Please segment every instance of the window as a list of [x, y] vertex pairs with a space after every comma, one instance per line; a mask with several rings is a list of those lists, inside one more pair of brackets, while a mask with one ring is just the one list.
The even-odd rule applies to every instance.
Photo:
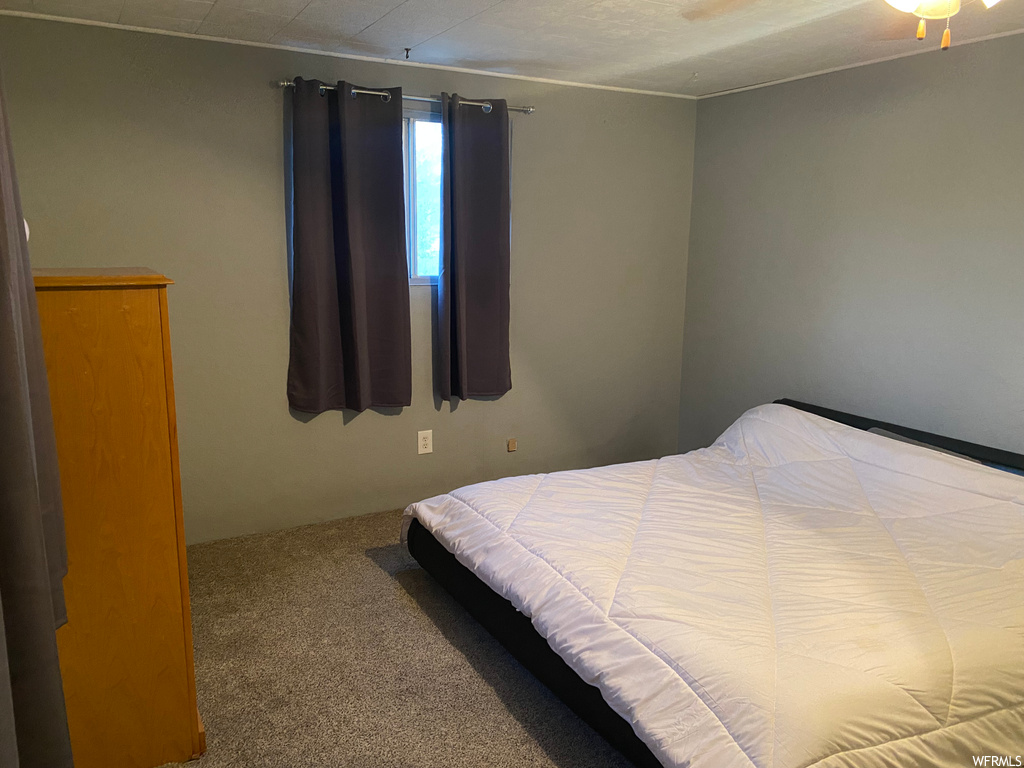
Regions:
[[409, 273], [411, 284], [436, 284], [441, 262], [442, 202], [442, 125], [437, 115], [424, 114], [405, 118], [405, 136], [407, 249], [409, 256]]

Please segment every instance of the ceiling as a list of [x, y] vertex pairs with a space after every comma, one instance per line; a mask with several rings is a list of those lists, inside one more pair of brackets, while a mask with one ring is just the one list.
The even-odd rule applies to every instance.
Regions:
[[[928, 39], [915, 41], [916, 18], [893, 9], [882, 0], [0, 0], [4, 10], [382, 58], [403, 59], [408, 46], [413, 61], [530, 77], [690, 96], [699, 96], [937, 48], [944, 22], [930, 22]], [[954, 45], [1024, 29], [1024, 0], [1005, 0], [989, 10], [976, 0], [967, 3], [952, 24]]]

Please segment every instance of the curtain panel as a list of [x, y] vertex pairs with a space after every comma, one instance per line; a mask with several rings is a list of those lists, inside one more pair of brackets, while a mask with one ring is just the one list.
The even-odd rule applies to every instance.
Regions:
[[0, 89], [0, 601], [0, 765], [4, 768], [71, 768], [72, 760], [55, 632], [66, 620], [62, 583], [67, 567], [57, 454], [34, 287], [29, 263], [25, 228], [16, 180], [4, 98]]
[[456, 94], [442, 94], [442, 114], [444, 141], [443, 198], [443, 257], [438, 289], [440, 387], [442, 399], [499, 396], [511, 390], [509, 347], [510, 231], [510, 128], [506, 101], [489, 99], [490, 111], [466, 103]]
[[405, 226], [402, 89], [388, 89], [389, 98], [364, 94], [352, 96], [353, 84], [338, 82], [333, 90], [321, 90], [322, 82], [296, 79], [292, 103], [292, 170], [293, 208], [290, 354], [287, 387], [288, 401], [293, 410], [314, 413], [335, 409], [364, 410], [371, 407], [406, 406], [411, 403], [411, 339]]

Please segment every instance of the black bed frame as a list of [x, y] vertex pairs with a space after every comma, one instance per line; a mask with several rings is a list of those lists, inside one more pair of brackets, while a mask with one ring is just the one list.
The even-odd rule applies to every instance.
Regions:
[[[408, 532], [408, 548], [413, 557], [486, 629], [526, 668], [578, 715], [639, 768], [660, 768], [661, 764], [634, 732], [631, 725], [607, 705], [598, 689], [582, 680], [534, 629], [530, 619], [515, 609], [511, 603], [489, 588], [440, 544], [415, 518]], [[783, 398], [776, 402], [863, 430], [878, 428], [997, 467], [1024, 470], [1024, 455], [1005, 451]]]
[[936, 448], [970, 458], [986, 465], [998, 468], [1024, 471], [1024, 455], [960, 440], [830, 409], [789, 399], [781, 399], [774, 402], [814, 414], [824, 418], [866, 431], [875, 428], [884, 430]]

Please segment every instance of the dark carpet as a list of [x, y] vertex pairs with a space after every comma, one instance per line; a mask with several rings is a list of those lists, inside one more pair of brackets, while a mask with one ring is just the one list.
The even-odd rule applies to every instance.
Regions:
[[401, 512], [389, 512], [266, 534], [196, 545], [188, 550], [199, 706], [206, 727], [209, 752], [191, 768], [243, 767], [476, 768], [480, 766], [557, 766], [561, 768], [627, 768], [631, 765], [530, 675], [419, 567], [399, 542]]

